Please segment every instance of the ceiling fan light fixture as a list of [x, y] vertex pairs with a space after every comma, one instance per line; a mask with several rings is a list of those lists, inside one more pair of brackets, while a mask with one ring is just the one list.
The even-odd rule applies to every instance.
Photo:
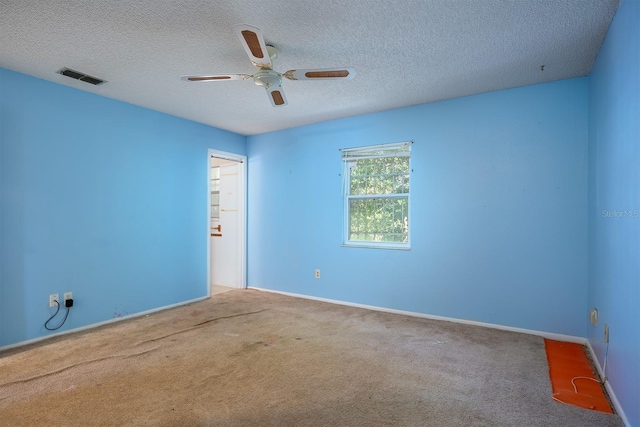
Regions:
[[259, 86], [263, 86], [267, 89], [272, 86], [280, 86], [282, 79], [281, 74], [275, 71], [269, 70], [263, 70], [254, 74], [253, 79], [255, 84]]

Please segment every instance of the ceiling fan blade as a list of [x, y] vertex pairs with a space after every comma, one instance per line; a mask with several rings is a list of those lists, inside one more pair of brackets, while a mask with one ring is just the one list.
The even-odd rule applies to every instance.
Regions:
[[258, 28], [244, 24], [239, 24], [234, 27], [246, 52], [254, 66], [263, 69], [272, 69], [272, 63], [263, 37], [261, 32]]
[[331, 69], [312, 69], [290, 70], [282, 74], [282, 76], [290, 80], [316, 80], [339, 79], [352, 79], [356, 73], [354, 68], [333, 68]]
[[208, 75], [184, 76], [180, 78], [185, 81], [196, 82], [207, 82], [218, 81], [241, 80], [246, 80], [251, 78], [251, 75], [243, 74], [210, 74]]
[[270, 85], [266, 90], [269, 98], [273, 106], [276, 107], [287, 105], [287, 101], [284, 93], [280, 85]]

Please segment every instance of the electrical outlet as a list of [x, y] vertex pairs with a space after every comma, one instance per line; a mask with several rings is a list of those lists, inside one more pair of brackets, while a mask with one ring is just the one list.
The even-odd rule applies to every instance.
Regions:
[[316, 279], [320, 279], [321, 275], [320, 277], [320, 269], [316, 269], [315, 272], [315, 277]]
[[604, 326], [604, 339], [605, 343], [609, 343], [609, 328], [608, 324], [605, 323]]
[[56, 307], [58, 304], [56, 304], [57, 301], [59, 303], [60, 299], [59, 298], [59, 294], [55, 293], [57, 294], [51, 294], [49, 297], [49, 307]]
[[66, 301], [70, 299], [73, 299], [73, 293], [71, 292], [65, 292], [63, 295], [63, 300], [65, 303], [65, 307], [66, 305]]

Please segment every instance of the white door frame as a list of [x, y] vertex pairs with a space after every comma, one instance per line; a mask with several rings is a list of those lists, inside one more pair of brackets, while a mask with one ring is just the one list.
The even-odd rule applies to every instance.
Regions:
[[246, 244], [246, 232], [247, 216], [246, 212], [247, 190], [247, 156], [213, 149], [208, 149], [207, 162], [207, 226], [206, 230], [207, 242], [207, 296], [211, 298], [211, 240], [210, 236], [211, 230], [211, 161], [211, 157], [221, 158], [238, 162], [238, 231], [238, 249], [239, 253], [238, 260], [238, 276], [241, 288], [247, 288], [246, 277], [246, 263], [247, 259]]

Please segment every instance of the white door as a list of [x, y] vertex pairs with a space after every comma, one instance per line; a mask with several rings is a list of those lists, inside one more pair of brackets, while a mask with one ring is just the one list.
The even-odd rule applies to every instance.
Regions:
[[211, 238], [211, 285], [239, 288], [243, 287], [239, 272], [240, 265], [239, 228], [239, 183], [238, 176], [240, 163], [221, 159], [211, 158], [211, 165]]

